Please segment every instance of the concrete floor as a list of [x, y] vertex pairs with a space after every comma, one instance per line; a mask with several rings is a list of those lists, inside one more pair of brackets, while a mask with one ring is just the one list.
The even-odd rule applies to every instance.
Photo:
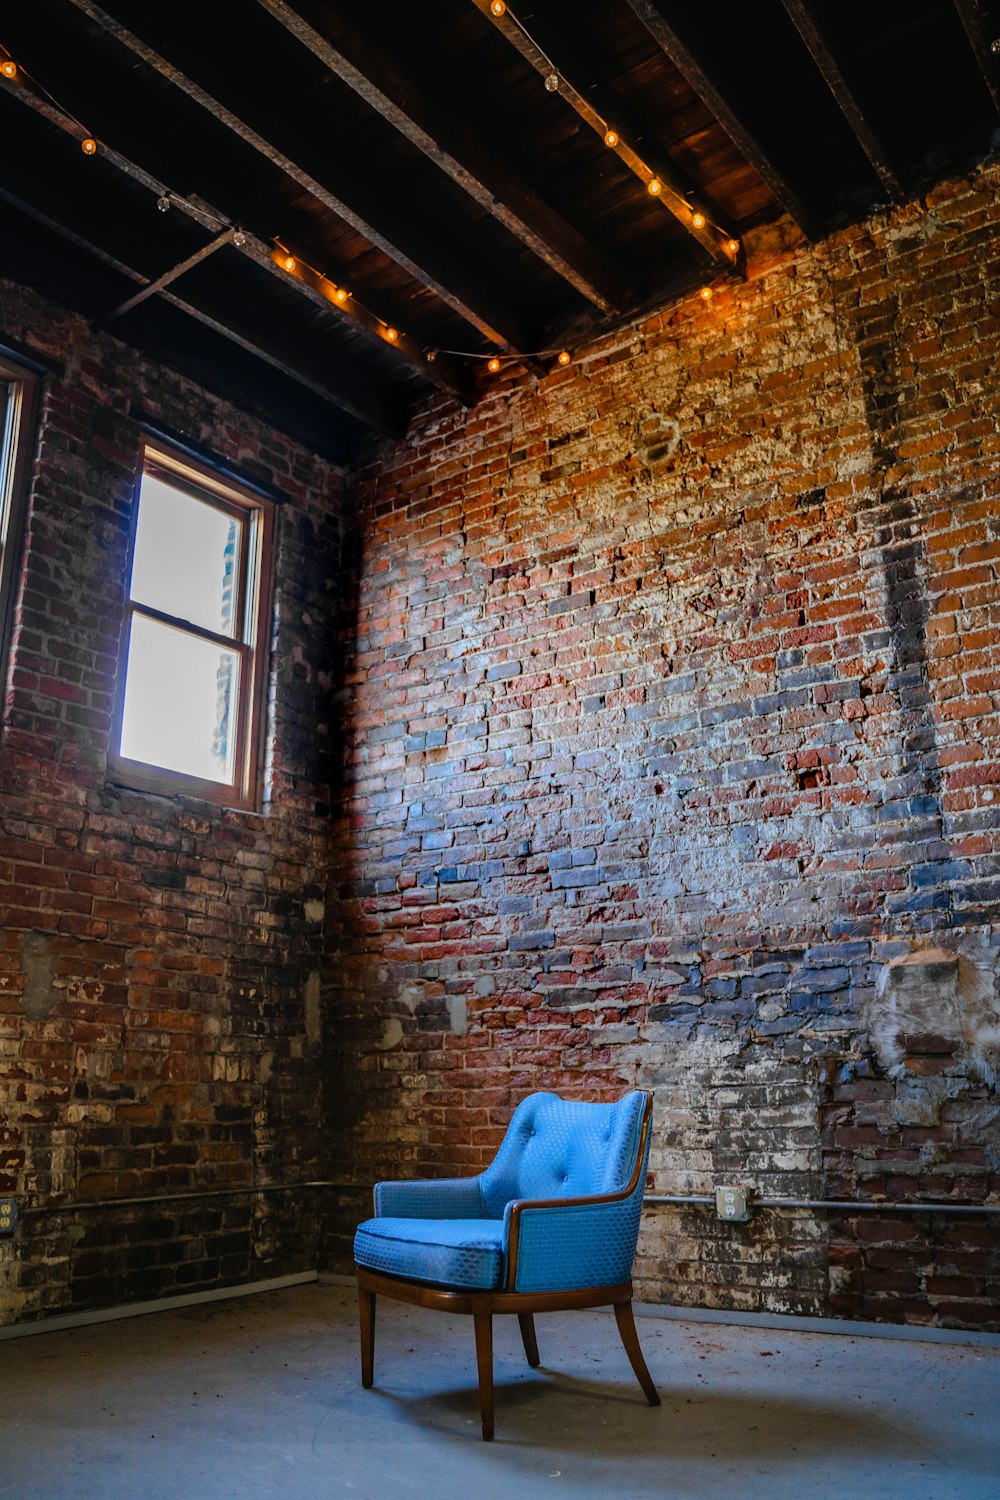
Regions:
[[276, 1293], [0, 1343], [0, 1496], [16, 1500], [304, 1500], [350, 1495], [367, 1500], [533, 1500], [541, 1496], [712, 1497], [962, 1500], [1000, 1497], [1000, 1349], [669, 1321], [640, 1315], [639, 1335], [664, 1402], [659, 1410], [647, 1407], [626, 1363], [611, 1316], [603, 1312], [543, 1315], [536, 1320], [543, 1368], [531, 1372], [524, 1363], [515, 1319], [496, 1319], [497, 1437], [492, 1445], [480, 1440], [471, 1321], [380, 1302], [374, 1391], [359, 1388], [353, 1290], [314, 1284]]

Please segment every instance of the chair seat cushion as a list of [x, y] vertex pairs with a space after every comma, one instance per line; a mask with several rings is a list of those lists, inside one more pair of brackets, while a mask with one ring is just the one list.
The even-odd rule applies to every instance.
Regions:
[[355, 1259], [357, 1263], [385, 1274], [434, 1283], [444, 1287], [495, 1291], [502, 1286], [504, 1273], [503, 1220], [433, 1219], [378, 1217], [364, 1221], [358, 1228], [355, 1239]]

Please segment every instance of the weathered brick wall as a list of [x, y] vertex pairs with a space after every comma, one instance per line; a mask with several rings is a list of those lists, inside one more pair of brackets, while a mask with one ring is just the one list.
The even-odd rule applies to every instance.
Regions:
[[[320, 1172], [322, 1143], [320, 976], [329, 818], [331, 621], [339, 587], [341, 477], [288, 439], [29, 293], [0, 282], [0, 335], [60, 362], [44, 391], [13, 654], [6, 685], [0, 761], [0, 1191], [18, 1194], [23, 1208], [143, 1194], [168, 1200], [152, 1207], [24, 1217], [13, 1240], [0, 1240], [0, 1321], [298, 1270], [316, 1263], [315, 1203], [263, 1194], [172, 1202], [173, 1195], [315, 1177]], [[124, 790], [106, 774], [129, 520], [140, 440], [132, 403], [281, 494], [266, 803], [261, 816]]]
[[[326, 982], [337, 1032], [337, 1142], [346, 1174], [474, 1170], [490, 1156], [516, 1099], [538, 1086], [599, 1099], [638, 1083], [657, 1094], [651, 1188], [661, 1194], [702, 1193], [733, 1179], [770, 1196], [906, 1196], [980, 1203], [999, 1191], [997, 1114], [988, 1045], [972, 1048], [949, 1001], [885, 1064], [873, 1040], [886, 963], [930, 943], [959, 952], [978, 978], [985, 1023], [997, 1015], [1000, 547], [1000, 172], [993, 166], [812, 248], [775, 230], [751, 238], [748, 283], [689, 300], [599, 343], [541, 382], [504, 380], [466, 417], [440, 403], [357, 487], [357, 589], [342, 633], [347, 759], [335, 838], [335, 927]], [[998, 1325], [998, 1221], [761, 1210], [746, 1226], [718, 1226], [704, 1209], [659, 1207], [645, 1217], [637, 1269], [643, 1294], [685, 1303]]]

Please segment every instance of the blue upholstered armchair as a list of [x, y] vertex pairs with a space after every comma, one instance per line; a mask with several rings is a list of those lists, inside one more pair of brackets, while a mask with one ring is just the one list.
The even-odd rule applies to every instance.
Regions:
[[422, 1306], [472, 1314], [474, 1318], [483, 1436], [493, 1437], [492, 1313], [517, 1313], [528, 1364], [539, 1365], [533, 1312], [613, 1305], [625, 1350], [650, 1405], [660, 1402], [640, 1349], [631, 1307], [631, 1271], [637, 1240], [650, 1138], [651, 1096], [637, 1090], [613, 1104], [574, 1103], [546, 1093], [531, 1094], [516, 1109], [494, 1162], [475, 1178], [379, 1183], [375, 1190], [375, 1216], [358, 1226], [355, 1243], [361, 1330], [362, 1382], [367, 1389], [373, 1382], [375, 1296], [381, 1294]]

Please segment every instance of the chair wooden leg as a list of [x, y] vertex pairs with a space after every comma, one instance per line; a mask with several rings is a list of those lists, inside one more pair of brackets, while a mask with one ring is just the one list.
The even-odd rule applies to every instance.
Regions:
[[376, 1294], [359, 1285], [359, 1314], [362, 1385], [365, 1389], [371, 1388], [373, 1384], [375, 1317]]
[[617, 1326], [630, 1363], [649, 1404], [653, 1406], [660, 1406], [660, 1398], [646, 1365], [639, 1342], [632, 1309], [631, 1301], [614, 1304]]
[[540, 1361], [532, 1313], [518, 1313], [518, 1321], [523, 1345], [528, 1364], [533, 1368], [537, 1367]]
[[492, 1329], [492, 1315], [489, 1311], [473, 1313], [474, 1321], [481, 1413], [483, 1440], [492, 1440], [494, 1435], [494, 1407]]

